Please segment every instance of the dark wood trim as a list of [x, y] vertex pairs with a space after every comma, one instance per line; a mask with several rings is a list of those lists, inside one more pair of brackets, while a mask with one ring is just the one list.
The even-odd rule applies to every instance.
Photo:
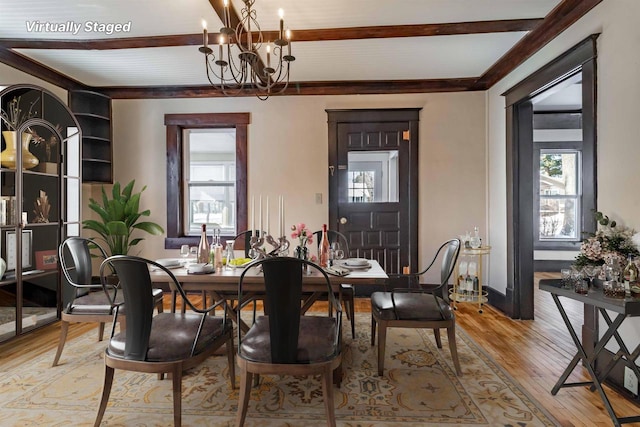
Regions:
[[[500, 20], [446, 23], [402, 25], [350, 27], [348, 28], [300, 29], [292, 31], [293, 42], [356, 40], [362, 39], [383, 38], [423, 37], [432, 36], [531, 31], [543, 22], [542, 18], [525, 19]], [[165, 35], [160, 36], [78, 40], [72, 39], [59, 40], [22, 38], [6, 38], [0, 39], [0, 46], [17, 49], [48, 49], [93, 50], [129, 49], [155, 47], [196, 46], [202, 45], [203, 37], [201, 32], [197, 34]], [[268, 40], [276, 40], [279, 36], [278, 31], [263, 31], [263, 39]], [[222, 2], [218, 0], [209, 0], [218, 15], [222, 16]], [[216, 44], [220, 33], [210, 32], [208, 36], [210, 44]], [[232, 21], [237, 25], [238, 19], [235, 10], [231, 15]], [[257, 33], [253, 39], [257, 40]]]
[[[197, 114], [165, 114], [165, 121], [167, 136], [167, 167], [166, 171], [167, 189], [167, 236], [165, 240], [165, 249], [178, 249], [182, 244], [197, 245], [200, 236], [185, 236], [182, 230], [185, 216], [182, 198], [184, 192], [183, 167], [181, 154], [183, 149], [183, 130], [191, 128], [235, 127], [236, 131], [236, 208], [237, 230], [241, 231], [247, 229], [247, 161], [248, 125], [250, 121], [250, 113], [201, 113]], [[235, 236], [221, 236], [228, 239]]]
[[558, 272], [562, 269], [566, 268], [570, 268], [574, 261], [568, 260], [534, 260], [534, 272]]
[[251, 119], [250, 113], [196, 113], [194, 114], [166, 114], [164, 124], [167, 125], [174, 125], [186, 128], [205, 128], [214, 126], [226, 126], [231, 124], [235, 125], [245, 125], [250, 124]]
[[[502, 94], [506, 97], [506, 104], [511, 105], [527, 97], [532, 97], [542, 92], [572, 74], [585, 63], [593, 59], [597, 50], [596, 41], [600, 33], [589, 36], [549, 63], [534, 72], [529, 76]], [[545, 81], [544, 86], [540, 86], [540, 81]]]
[[87, 88], [84, 84], [48, 67], [41, 64], [23, 55], [22, 55], [0, 45], [0, 62], [45, 81], [68, 90], [83, 89]]
[[507, 297], [491, 287], [486, 288], [488, 295], [488, 304], [504, 313], [507, 313], [506, 304]]
[[[474, 77], [455, 79], [398, 80], [384, 81], [335, 81], [313, 82], [290, 82], [289, 86], [284, 93], [273, 96], [314, 95], [380, 94], [456, 92], [469, 91], [475, 81]], [[98, 87], [92, 89], [102, 93], [114, 99], [154, 99], [177, 98], [227, 98], [218, 88], [207, 85], [202, 86], [156, 86], [134, 87]], [[256, 97], [249, 89], [237, 95], [239, 97]]]
[[[537, 71], [507, 92], [506, 124], [507, 128], [506, 145], [507, 181], [507, 288], [506, 313], [514, 318], [530, 319], [533, 315], [533, 221], [532, 216], [533, 190], [531, 186], [533, 146], [528, 128], [531, 124], [531, 117], [528, 113], [532, 98], [553, 84], [559, 84], [572, 74], [582, 71], [583, 101], [583, 139], [582, 143], [583, 187], [582, 231], [593, 232], [596, 226], [589, 209], [596, 206], [597, 195], [596, 156], [596, 60], [597, 54], [595, 40], [598, 35], [593, 35]], [[515, 97], [524, 96], [520, 100]]]
[[485, 72], [477, 81], [473, 90], [486, 90], [506, 76], [517, 67], [592, 9], [603, 0], [564, 0], [553, 9], [545, 18], [543, 22], [526, 35]]

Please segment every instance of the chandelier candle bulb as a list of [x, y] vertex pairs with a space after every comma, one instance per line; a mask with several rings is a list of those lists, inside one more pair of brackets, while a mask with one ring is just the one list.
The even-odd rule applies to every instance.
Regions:
[[208, 47], [208, 39], [207, 24], [205, 20], [202, 20], [203, 32], [203, 45], [205, 48]]
[[223, 51], [224, 39], [223, 35], [220, 35], [219, 38], [219, 60], [222, 60], [223, 58]]
[[267, 59], [267, 68], [269, 68], [271, 67], [270, 62], [271, 64], [271, 57], [270, 52], [271, 48], [270, 43], [269, 41], [266, 47]]
[[284, 12], [282, 8], [281, 7], [278, 11], [279, 16], [280, 18], [279, 25], [279, 37], [282, 41], [283, 37], [283, 29], [284, 27], [283, 22]]
[[289, 28], [288, 27], [286, 31], [286, 36], [288, 53], [289, 57], [291, 54], [291, 32]]

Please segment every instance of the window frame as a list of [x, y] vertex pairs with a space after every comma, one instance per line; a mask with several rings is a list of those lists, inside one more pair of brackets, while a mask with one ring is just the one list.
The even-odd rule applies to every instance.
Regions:
[[[166, 171], [167, 207], [167, 217], [165, 245], [165, 249], [177, 249], [184, 244], [195, 246], [199, 243], [200, 236], [186, 236], [183, 230], [186, 217], [183, 200], [186, 191], [183, 155], [184, 139], [184, 131], [188, 129], [217, 128], [235, 128], [236, 132], [236, 206], [237, 230], [245, 230], [247, 226], [247, 148], [248, 126], [250, 122], [250, 113], [197, 113], [195, 114], [165, 114], [164, 119], [166, 130], [167, 167]], [[221, 235], [223, 241], [236, 237], [231, 235]]]
[[[580, 244], [582, 237], [582, 225], [579, 220], [575, 225], [577, 229], [576, 238], [541, 238], [539, 228], [541, 199], [571, 199], [575, 200], [576, 206], [576, 212], [579, 213], [578, 220], [582, 218], [583, 211], [582, 207], [583, 203], [582, 158], [582, 142], [546, 142], [544, 143], [534, 142], [534, 161], [537, 165], [534, 169], [534, 203], [535, 215], [537, 215], [538, 221], [534, 221], [534, 243], [536, 248], [558, 247], [567, 244], [572, 248]], [[576, 195], [542, 195], [540, 189], [540, 158], [543, 153], [546, 154], [576, 154], [576, 163], [577, 167], [576, 176]]]

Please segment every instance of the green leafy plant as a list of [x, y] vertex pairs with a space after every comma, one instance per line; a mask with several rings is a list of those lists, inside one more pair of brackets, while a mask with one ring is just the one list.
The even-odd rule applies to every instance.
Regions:
[[122, 190], [119, 182], [114, 183], [112, 191], [112, 200], [108, 197], [103, 185], [102, 190], [102, 204], [91, 198], [88, 207], [100, 216], [100, 220], [83, 220], [83, 228], [97, 232], [109, 248], [111, 255], [126, 255], [132, 247], [141, 242], [144, 238], [132, 238], [132, 233], [137, 229], [155, 235], [163, 234], [164, 230], [160, 225], [149, 221], [139, 221], [142, 217], [150, 215], [150, 210], [139, 212], [139, 208], [141, 193], [146, 189], [146, 185], [137, 193], [132, 192], [136, 181], [132, 180]]

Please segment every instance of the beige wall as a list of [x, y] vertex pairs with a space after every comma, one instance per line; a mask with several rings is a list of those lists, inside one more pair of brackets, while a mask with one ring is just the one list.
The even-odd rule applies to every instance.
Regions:
[[[153, 220], [166, 226], [166, 206], [165, 169], [166, 162], [164, 113], [228, 112], [251, 112], [251, 123], [249, 127], [249, 169], [248, 186], [249, 196], [268, 195], [274, 200], [280, 193], [286, 198], [286, 224], [303, 221], [315, 230], [328, 220], [327, 194], [328, 188], [328, 138], [326, 109], [387, 108], [421, 108], [419, 152], [420, 159], [419, 222], [421, 266], [425, 264], [429, 256], [443, 240], [458, 235], [478, 224], [484, 235], [486, 221], [485, 188], [485, 97], [483, 93], [457, 93], [451, 94], [274, 97], [265, 102], [252, 98], [141, 100], [114, 100], [113, 107], [115, 178], [124, 183], [135, 177], [140, 185], [148, 185], [143, 197], [143, 207], [151, 209]], [[150, 236], [140, 246], [142, 255], [151, 258], [177, 256], [177, 250], [164, 250], [163, 237]], [[315, 205], [315, 193], [323, 193], [323, 204]], [[276, 216], [276, 205], [272, 201], [272, 219]]]
[[489, 198], [490, 243], [493, 247], [490, 263], [490, 285], [502, 293], [506, 288], [506, 226], [505, 137], [506, 133], [504, 99], [500, 94], [527, 76], [591, 34], [601, 33], [597, 43], [598, 53], [597, 68], [598, 95], [597, 106], [597, 128], [598, 188], [597, 207], [611, 217], [637, 229], [640, 229], [640, 193], [636, 190], [628, 192], [627, 188], [636, 188], [640, 178], [640, 148], [637, 123], [640, 116], [640, 58], [637, 50], [640, 34], [637, 18], [640, 14], [640, 2], [636, 0], [610, 0], [604, 1], [521, 66], [488, 91], [488, 114]]

